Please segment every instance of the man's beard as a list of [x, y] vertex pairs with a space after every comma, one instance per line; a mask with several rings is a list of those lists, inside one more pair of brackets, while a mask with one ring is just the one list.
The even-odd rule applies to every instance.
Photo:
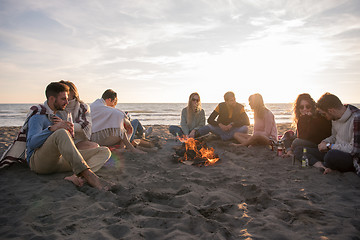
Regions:
[[62, 106], [59, 104], [58, 103], [56, 99], [54, 103], [54, 108], [59, 111], [61, 111], [65, 109], [66, 105], [66, 104], [63, 106]]

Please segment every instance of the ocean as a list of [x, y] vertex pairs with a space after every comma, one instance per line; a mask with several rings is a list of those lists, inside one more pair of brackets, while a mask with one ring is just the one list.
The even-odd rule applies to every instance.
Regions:
[[[119, 103], [116, 108], [129, 112], [132, 119], [139, 119], [143, 125], [179, 125], [181, 110], [188, 104], [184, 103]], [[31, 106], [35, 104], [0, 104], [0, 127], [7, 126], [22, 126], [25, 119], [26, 114]], [[292, 123], [292, 103], [271, 103], [266, 105], [273, 113], [275, 116], [275, 121], [278, 123]], [[205, 111], [206, 119], [217, 106], [217, 103], [202, 103], [202, 106]], [[253, 113], [248, 104], [244, 104], [251, 123], [253, 124]], [[355, 106], [360, 107], [360, 104], [354, 104]]]

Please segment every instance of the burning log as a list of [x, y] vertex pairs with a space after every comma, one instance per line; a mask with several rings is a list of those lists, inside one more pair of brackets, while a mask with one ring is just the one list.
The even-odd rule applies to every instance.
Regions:
[[176, 154], [172, 157], [178, 161], [190, 165], [204, 166], [211, 165], [218, 161], [219, 159], [218, 155], [215, 154], [213, 148], [208, 148], [205, 142], [201, 142], [192, 138], [188, 138], [190, 139], [179, 139], [182, 143], [183, 144], [179, 147], [175, 148], [175, 150]]

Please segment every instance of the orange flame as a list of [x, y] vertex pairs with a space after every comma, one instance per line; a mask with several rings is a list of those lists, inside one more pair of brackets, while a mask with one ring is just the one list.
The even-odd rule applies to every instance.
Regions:
[[188, 158], [187, 152], [192, 150], [196, 153], [196, 157], [206, 159], [205, 165], [211, 165], [218, 161], [219, 159], [220, 158], [216, 158], [213, 148], [206, 148], [202, 147], [199, 151], [197, 147], [197, 146], [199, 143], [200, 142], [192, 138], [183, 138], [183, 139], [185, 143], [186, 152], [184, 155], [185, 160], [192, 160]]
[[185, 143], [189, 138], [187, 136], [181, 137], [178, 136], [177, 138], [180, 142]]

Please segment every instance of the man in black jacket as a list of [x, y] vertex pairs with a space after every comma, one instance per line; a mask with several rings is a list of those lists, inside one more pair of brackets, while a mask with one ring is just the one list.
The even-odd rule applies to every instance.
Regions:
[[225, 102], [220, 103], [211, 114], [207, 120], [209, 124], [199, 129], [197, 133], [198, 136], [201, 136], [211, 132], [221, 137], [224, 141], [232, 139], [235, 132], [248, 133], [248, 127], [250, 124], [249, 119], [246, 113], [243, 105], [236, 102], [235, 95], [234, 93], [229, 91], [230, 92], [225, 93], [224, 98]]

